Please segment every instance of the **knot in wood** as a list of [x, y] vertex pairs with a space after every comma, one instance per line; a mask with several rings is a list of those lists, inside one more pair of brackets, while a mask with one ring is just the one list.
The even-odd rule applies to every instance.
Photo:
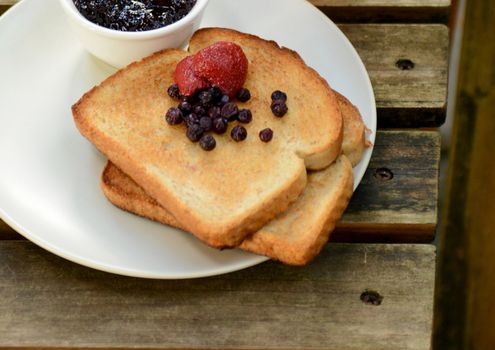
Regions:
[[382, 304], [383, 298], [378, 292], [371, 290], [366, 289], [362, 294], [361, 292], [360, 300], [365, 304], [369, 305], [378, 306]]
[[398, 59], [396, 63], [397, 68], [401, 69], [402, 70], [412, 70], [415, 66], [414, 62], [408, 59]]
[[377, 168], [375, 172], [374, 177], [382, 181], [388, 181], [392, 179], [393, 179], [394, 176], [391, 170], [387, 168]]

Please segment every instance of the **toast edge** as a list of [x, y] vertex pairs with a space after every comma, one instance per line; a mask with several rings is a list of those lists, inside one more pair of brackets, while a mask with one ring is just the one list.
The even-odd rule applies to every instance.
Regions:
[[304, 239], [289, 243], [278, 237], [274, 238], [268, 234], [264, 235], [262, 230], [245, 239], [238, 248], [254, 253], [264, 255], [289, 265], [302, 266], [309, 264], [321, 251], [329, 239], [330, 235], [346, 209], [353, 193], [353, 182], [352, 165], [346, 156], [342, 155], [340, 159], [343, 163], [345, 173], [342, 178], [342, 185], [341, 190], [335, 193], [332, 200], [328, 202], [325, 210], [326, 216], [319, 222], [315, 225], [311, 226], [311, 231], [304, 234]]
[[[290, 265], [301, 266], [309, 264], [319, 253], [327, 242], [331, 233], [340, 219], [348, 204], [353, 192], [353, 185], [352, 166], [350, 162], [345, 156], [341, 156], [345, 171], [342, 177], [342, 187], [328, 204], [324, 212], [329, 214], [315, 225], [311, 226], [312, 230], [306, 233], [304, 239], [292, 244], [285, 242], [281, 239], [271, 239], [269, 235], [264, 235], [262, 230], [246, 238], [237, 248], [257, 254], [263, 255]], [[101, 187], [108, 200], [117, 207], [134, 214], [150, 219], [187, 231], [176, 219], [155, 201], [147, 196], [127, 192], [112, 183], [112, 175], [108, 173], [111, 168], [111, 163], [107, 162], [101, 177]], [[126, 176], [124, 173], [117, 176]]]
[[217, 222], [204, 220], [200, 216], [196, 215], [157, 179], [149, 173], [139, 161], [134, 159], [109, 137], [101, 133], [79, 116], [76, 105], [74, 112], [76, 123], [82, 135], [91, 140], [96, 148], [100, 150], [104, 149], [107, 157], [118, 167], [133, 179], [140, 179], [139, 185], [153, 198], [176, 217], [179, 222], [183, 223], [183, 228], [192, 233], [207, 244], [216, 248], [228, 248], [237, 246], [246, 236], [258, 230], [270, 220], [287, 209], [303, 192], [307, 182], [307, 172], [301, 160], [300, 169], [288, 183], [287, 187], [281, 187], [273, 196], [243, 212], [227, 222]]

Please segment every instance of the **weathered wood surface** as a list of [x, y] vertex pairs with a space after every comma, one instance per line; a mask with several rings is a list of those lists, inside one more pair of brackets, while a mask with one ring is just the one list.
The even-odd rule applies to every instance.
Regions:
[[466, 2], [464, 34], [462, 41], [456, 104], [447, 186], [446, 206], [443, 224], [441, 231], [437, 286], [433, 345], [435, 349], [464, 350], [493, 349], [495, 342], [495, 258], [495, 167], [494, 163], [495, 147], [495, 120], [494, 116], [495, 94], [495, 9], [493, 1], [474, 0]]
[[451, 0], [310, 0], [310, 2], [317, 6], [334, 21], [339, 22], [355, 22], [363, 23], [367, 22], [422, 23], [446, 23], [448, 19], [451, 6]]
[[427, 131], [395, 131], [390, 130], [378, 132], [371, 161], [364, 177], [355, 193], [347, 210], [332, 239], [336, 241], [383, 242], [428, 242], [433, 239], [437, 223], [438, 182], [439, 174], [440, 148], [440, 137], [437, 132]]
[[413, 127], [440, 126], [445, 120], [445, 113], [447, 93], [448, 55], [448, 28], [443, 25], [380, 25], [344, 24], [340, 27], [358, 51], [367, 69], [373, 85], [378, 111], [378, 126], [383, 127]]
[[[437, 221], [438, 184], [440, 151], [440, 138], [438, 132], [424, 131], [395, 131], [390, 130], [378, 132], [372, 157], [369, 167], [346, 212], [340, 225], [331, 240], [342, 242], [430, 242], [434, 237]], [[20, 239], [19, 235], [15, 234], [12, 229], [4, 224], [0, 226], [0, 239]], [[392, 179], [387, 178], [391, 173]]]
[[[270, 262], [228, 275], [197, 280], [159, 281], [122, 277], [92, 270], [66, 261], [42, 250], [28, 242], [13, 241], [0, 243], [0, 347], [45, 348], [72, 347], [102, 348], [225, 349], [382, 349], [429, 349], [431, 330], [435, 253], [431, 245], [369, 245], [331, 244], [310, 267], [294, 268]], [[379, 306], [364, 304], [359, 297], [367, 289], [376, 291], [384, 298]]]

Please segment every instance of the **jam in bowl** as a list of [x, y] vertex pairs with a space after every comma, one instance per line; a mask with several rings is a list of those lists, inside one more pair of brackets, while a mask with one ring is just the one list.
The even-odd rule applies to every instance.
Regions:
[[123, 31], [143, 31], [156, 29], [167, 26], [180, 20], [189, 13], [196, 3], [196, 0], [123, 0], [119, 1], [97, 0], [73, 0], [75, 5], [78, 10], [85, 18], [94, 23], [107, 28]]
[[84, 46], [91, 54], [115, 67], [120, 68], [162, 49], [175, 47], [180, 48], [185, 47], [190, 37], [199, 27], [204, 12], [209, 0], [122, 0], [118, 1], [102, 0], [59, 0], [76, 35]]

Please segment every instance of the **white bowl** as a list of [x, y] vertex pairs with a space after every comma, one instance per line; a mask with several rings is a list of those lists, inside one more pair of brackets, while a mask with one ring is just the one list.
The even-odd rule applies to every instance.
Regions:
[[174, 47], [177, 48], [185, 47], [191, 36], [198, 28], [208, 1], [209, 0], [198, 0], [193, 8], [185, 17], [178, 21], [162, 28], [139, 32], [125, 32], [106, 28], [95, 24], [84, 17], [77, 9], [72, 0], [59, 0], [70, 21], [72, 27], [83, 44], [90, 53], [113, 66], [120, 68], [162, 49]]

